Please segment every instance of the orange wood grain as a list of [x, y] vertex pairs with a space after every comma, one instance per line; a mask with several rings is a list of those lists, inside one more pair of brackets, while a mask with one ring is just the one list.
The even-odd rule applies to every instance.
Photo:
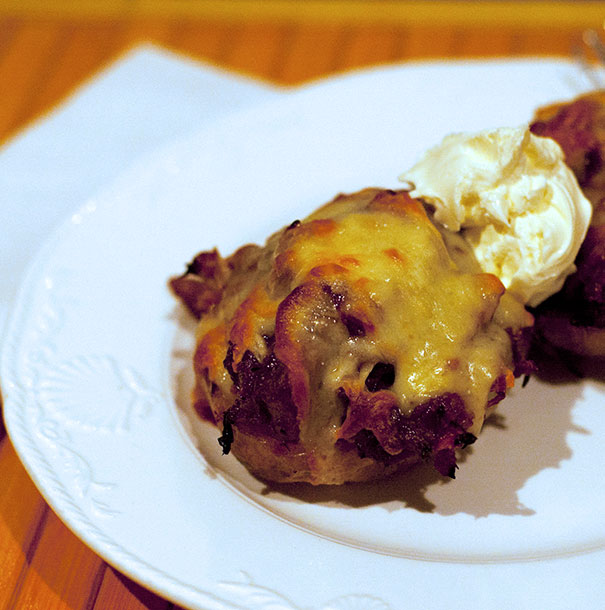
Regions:
[[130, 580], [112, 568], [108, 567], [103, 573], [103, 577], [95, 601], [94, 608], [101, 609], [112, 608], [128, 610], [170, 610], [174, 607], [165, 600]]
[[37, 543], [49, 511], [18, 459], [7, 437], [2, 434], [3, 428], [0, 429], [0, 519], [0, 608], [11, 607], [8, 603], [15, 592], [19, 590], [28, 568], [28, 564], [36, 550]]
[[269, 81], [293, 85], [347, 69], [409, 59], [511, 56], [526, 55], [568, 55], [581, 33], [577, 28], [560, 29], [463, 26], [451, 27], [421, 23], [413, 26], [404, 24], [315, 22], [301, 23], [286, 20], [277, 22], [188, 19], [181, 17], [165, 19], [154, 17], [109, 19], [47, 16], [43, 18], [2, 17], [0, 12], [0, 84], [3, 102], [0, 106], [0, 142], [65, 98], [74, 88], [129, 48], [141, 42], [152, 42], [181, 53]]
[[15, 608], [39, 608], [58, 609], [83, 608], [90, 604], [90, 599], [95, 599], [99, 583], [105, 568], [104, 563], [69, 532], [54, 514], [49, 510], [27, 570], [14, 599]]
[[12, 40], [5, 50], [0, 65], [0, 82], [9, 95], [3, 94], [0, 106], [0, 133], [12, 131], [25, 122], [31, 115], [40, 83], [45, 80], [48, 68], [52, 65], [51, 58], [59, 52], [62, 45], [61, 35], [62, 30], [59, 24], [42, 21], [24, 21], [12, 33]]
[[45, 68], [45, 73], [38, 78], [36, 96], [31, 107], [27, 109], [34, 116], [51, 107], [59, 100], [75, 85], [84, 81], [92, 74], [118, 55], [127, 41], [126, 24], [110, 22], [84, 23], [80, 24], [72, 20], [45, 26], [50, 29], [57, 29], [61, 40], [59, 48], [55, 50], [53, 59]]
[[380, 64], [400, 59], [405, 55], [404, 51], [407, 36], [404, 28], [386, 24], [376, 24], [367, 26], [359, 25], [351, 26], [348, 44], [342, 55], [342, 61], [345, 66], [353, 68], [376, 64]]
[[242, 73], [258, 75], [266, 80], [278, 81], [281, 77], [282, 52], [287, 46], [291, 29], [287, 25], [267, 23], [248, 23], [242, 24], [235, 28], [226, 36], [220, 54], [214, 57], [217, 61]]
[[[254, 19], [201, 15], [199, 5], [188, 15], [181, 2], [178, 14], [162, 11], [159, 3], [137, 14], [138, 3], [113, 2], [105, 16], [100, 3], [84, 3], [91, 9], [85, 16], [74, 2], [69, 11], [44, 12], [42, 4], [31, 1], [32, 13], [27, 15], [15, 2], [13, 13], [0, 11], [0, 143], [6, 141], [33, 120], [57, 105], [72, 91], [129, 48], [142, 42], [152, 42], [183, 54], [279, 84], [298, 84], [343, 70], [389, 62], [415, 59], [536, 55], [568, 55], [581, 34], [580, 18], [546, 29], [543, 23], [515, 25], [465, 23], [457, 12], [456, 22], [418, 20], [354, 19], [340, 21], [332, 11], [329, 19], [297, 19], [290, 10], [285, 18], [269, 19], [267, 12]], [[55, 516], [38, 493], [15, 454], [0, 419], [0, 609], [37, 609], [102, 610], [118, 608], [128, 610], [169, 610], [173, 605], [122, 576], [81, 543]]]

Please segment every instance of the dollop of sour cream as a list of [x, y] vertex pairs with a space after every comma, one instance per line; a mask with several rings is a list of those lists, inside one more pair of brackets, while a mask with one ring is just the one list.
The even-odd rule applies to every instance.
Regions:
[[451, 231], [460, 232], [472, 249], [483, 271], [496, 275], [508, 290], [529, 306], [535, 306], [561, 289], [567, 276], [575, 270], [574, 260], [583, 241], [591, 218], [592, 207], [582, 192], [573, 173], [565, 163], [562, 150], [554, 140], [533, 135], [526, 127], [488, 130], [473, 134], [453, 134], [446, 137], [441, 144], [427, 151], [413, 167], [401, 175], [399, 179], [412, 184], [411, 196], [421, 199], [433, 206], [435, 220]]

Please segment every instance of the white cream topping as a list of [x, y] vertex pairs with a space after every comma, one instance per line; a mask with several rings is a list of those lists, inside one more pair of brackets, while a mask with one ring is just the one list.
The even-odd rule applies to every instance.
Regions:
[[401, 180], [412, 183], [411, 195], [424, 200], [435, 207], [435, 219], [451, 231], [461, 232], [473, 250], [483, 271], [495, 274], [506, 288], [528, 305], [535, 306], [560, 289], [566, 277], [575, 270], [573, 262], [584, 239], [591, 217], [592, 206], [582, 193], [572, 172], [565, 163], [562, 151], [554, 140], [533, 135], [527, 128], [502, 128], [471, 134], [453, 134], [446, 137], [440, 145], [426, 152], [416, 165], [400, 176]]

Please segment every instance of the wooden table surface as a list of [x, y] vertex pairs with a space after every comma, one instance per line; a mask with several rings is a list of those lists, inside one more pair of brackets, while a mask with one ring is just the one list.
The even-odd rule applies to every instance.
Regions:
[[[605, 14], [605, 5], [598, 2], [443, 2], [321, 1], [269, 0], [265, 2], [172, 0], [95, 0], [43, 2], [36, 0], [3, 0], [0, 4], [0, 142], [9, 145], [11, 137], [62, 100], [72, 90], [127, 49], [141, 42], [152, 42], [169, 49], [275, 83], [296, 84], [350, 68], [420, 58], [510, 57], [544, 55], [569, 57], [587, 27], [601, 28]], [[128, 579], [109, 566], [72, 535], [45, 503], [19, 462], [0, 417], [0, 609], [167, 609], [175, 606]]]

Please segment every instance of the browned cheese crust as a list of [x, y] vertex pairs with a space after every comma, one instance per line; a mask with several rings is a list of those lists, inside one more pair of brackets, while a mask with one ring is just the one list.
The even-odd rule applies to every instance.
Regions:
[[351, 195], [340, 195], [301, 222], [297, 221], [270, 237], [265, 246], [245, 246], [224, 260], [215, 250], [198, 254], [184, 275], [170, 281], [173, 290], [199, 319], [194, 365], [196, 378], [195, 399], [198, 412], [216, 424], [221, 434], [219, 442], [225, 453], [230, 451], [254, 474], [269, 481], [332, 484], [375, 479], [423, 460], [432, 463], [440, 473], [454, 477], [455, 451], [475, 440], [490, 406], [501, 400], [517, 374], [524, 372], [525, 333], [533, 318], [508, 294], [495, 276], [460, 267], [452, 259], [441, 235], [428, 217], [421, 203], [404, 192], [367, 189]]
[[605, 91], [596, 91], [569, 102], [555, 104], [538, 110], [530, 129], [538, 135], [550, 137], [559, 143], [565, 155], [566, 161], [576, 176], [583, 191], [593, 206], [593, 217], [587, 235], [576, 260], [577, 272], [569, 277], [561, 291], [542, 304], [536, 311], [536, 334], [557, 347], [584, 356], [605, 356]]

